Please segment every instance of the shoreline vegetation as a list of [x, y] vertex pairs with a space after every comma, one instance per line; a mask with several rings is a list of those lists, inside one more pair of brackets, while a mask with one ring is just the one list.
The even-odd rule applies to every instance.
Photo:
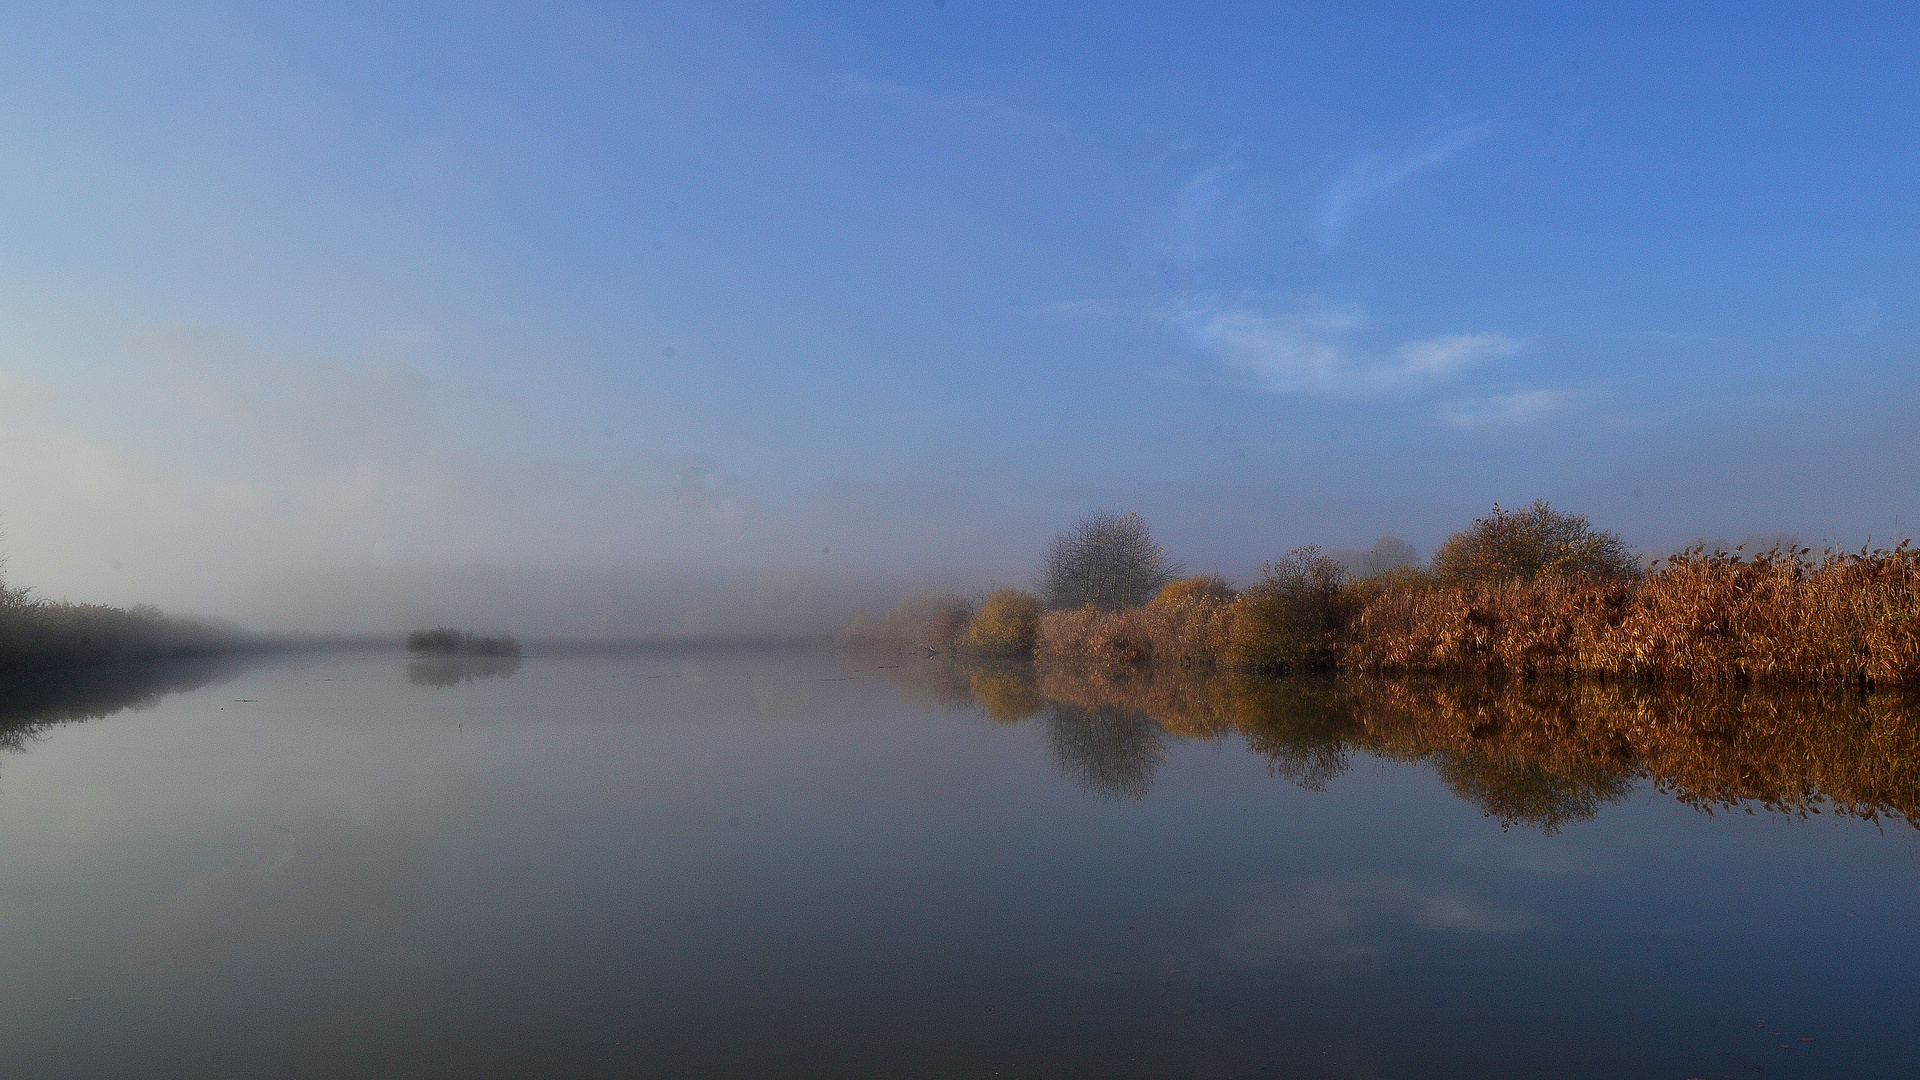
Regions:
[[171, 616], [145, 604], [127, 608], [49, 600], [32, 596], [30, 589], [0, 584], [0, 672], [14, 673], [115, 665], [158, 660], [204, 657], [275, 646], [272, 640], [250, 636], [233, 626], [209, 621]]
[[[1698, 545], [1645, 567], [1618, 536], [1540, 501], [1521, 511], [1495, 510], [1444, 542], [1426, 567], [1407, 561], [1361, 576], [1315, 545], [1266, 565], [1261, 580], [1241, 591], [1216, 575], [1179, 577], [1136, 515], [1089, 514], [1048, 548], [1037, 592], [997, 588], [979, 604], [953, 594], [916, 593], [884, 619], [858, 620], [839, 635], [842, 644], [1032, 659], [1044, 668], [1164, 669], [1261, 675], [1338, 671], [1351, 674], [1452, 676], [1494, 680], [1623, 681], [1742, 685], [1750, 683], [1920, 688], [1920, 552], [1904, 541], [1894, 548], [1823, 554], [1791, 544], [1750, 552]], [[1104, 549], [1102, 533], [1124, 533]]]

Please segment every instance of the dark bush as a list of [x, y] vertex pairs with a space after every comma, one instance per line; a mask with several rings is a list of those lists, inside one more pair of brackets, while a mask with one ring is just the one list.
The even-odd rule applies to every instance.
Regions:
[[413, 631], [407, 636], [407, 648], [409, 652], [427, 655], [517, 657], [523, 653], [520, 644], [511, 636], [482, 637], [445, 626]]

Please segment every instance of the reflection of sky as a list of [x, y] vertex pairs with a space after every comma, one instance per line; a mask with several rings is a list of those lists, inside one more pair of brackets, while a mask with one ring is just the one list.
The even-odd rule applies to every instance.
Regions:
[[426, 1075], [687, 1068], [695, 1073], [984, 1071], [1015, 1066], [1029, 1075], [1168, 1075], [1211, 1061], [1227, 1072], [1318, 1055], [1351, 1071], [1468, 1075], [1691, 1074], [1758, 1039], [1753, 1020], [1821, 1040], [1799, 1058], [1766, 1058], [1769, 1070], [1893, 1075], [1911, 1064], [1913, 968], [1895, 942], [1914, 916], [1914, 834], [1845, 820], [1700, 815], [1665, 798], [1634, 798], [1552, 836], [1500, 825], [1449, 792], [1427, 767], [1361, 760], [1317, 794], [1275, 777], [1236, 740], [1166, 740], [1152, 787], [1139, 799], [1095, 799], [1058, 771], [1044, 717], [1008, 726], [964, 710], [906, 704], [882, 681], [850, 678], [835, 657], [788, 655], [529, 659], [515, 675], [442, 687], [409, 683], [400, 657], [278, 662], [143, 710], [64, 728], [0, 768], [0, 978], [15, 994], [0, 1030], [16, 1062], [108, 1073], [140, 1060], [151, 1075], [258, 1074], [264, 1062], [352, 1072], [373, 1061]]

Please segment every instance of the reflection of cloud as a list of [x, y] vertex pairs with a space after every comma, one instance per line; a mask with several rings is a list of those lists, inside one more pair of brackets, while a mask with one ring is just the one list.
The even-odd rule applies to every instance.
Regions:
[[1446, 425], [1465, 430], [1528, 426], [1562, 411], [1579, 396], [1573, 390], [1547, 389], [1492, 396], [1475, 401], [1450, 402], [1442, 407], [1441, 416]]
[[1475, 366], [1517, 353], [1522, 343], [1502, 333], [1487, 332], [1451, 335], [1405, 342], [1384, 357], [1353, 347], [1347, 339], [1365, 325], [1364, 315], [1358, 308], [1329, 308], [1307, 305], [1276, 311], [1257, 306], [1224, 306], [1203, 297], [1188, 297], [1168, 311], [1163, 320], [1218, 359], [1232, 374], [1264, 389], [1280, 392], [1368, 393], [1407, 388], [1442, 381]]
[[1398, 874], [1343, 880], [1308, 879], [1273, 883], [1236, 912], [1215, 945], [1231, 963], [1258, 966], [1293, 964], [1331, 970], [1375, 967], [1390, 948], [1394, 939], [1411, 931], [1469, 935], [1510, 935], [1528, 932], [1535, 923], [1529, 914], [1483, 902], [1461, 886], [1439, 881], [1422, 881]]
[[1422, 171], [1445, 161], [1485, 136], [1489, 130], [1486, 125], [1453, 123], [1430, 132], [1411, 148], [1392, 155], [1370, 155], [1352, 162], [1335, 182], [1323, 201], [1319, 220], [1321, 244], [1326, 249], [1334, 248], [1342, 230], [1360, 203], [1401, 183]]
[[123, 946], [129, 961], [142, 966], [168, 968], [212, 961], [260, 942], [323, 934], [343, 927], [379, 929], [395, 926], [410, 918], [426, 864], [417, 839], [392, 825], [359, 826], [336, 820], [319, 820], [261, 830], [248, 850], [220, 870], [184, 884], [154, 914], [135, 939]]

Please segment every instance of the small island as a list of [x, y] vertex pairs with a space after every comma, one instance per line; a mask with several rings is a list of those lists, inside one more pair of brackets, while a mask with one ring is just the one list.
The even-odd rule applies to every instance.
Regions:
[[518, 641], [510, 636], [480, 636], [450, 627], [436, 627], [410, 632], [406, 641], [408, 652], [428, 656], [505, 657], [520, 657], [523, 651]]

